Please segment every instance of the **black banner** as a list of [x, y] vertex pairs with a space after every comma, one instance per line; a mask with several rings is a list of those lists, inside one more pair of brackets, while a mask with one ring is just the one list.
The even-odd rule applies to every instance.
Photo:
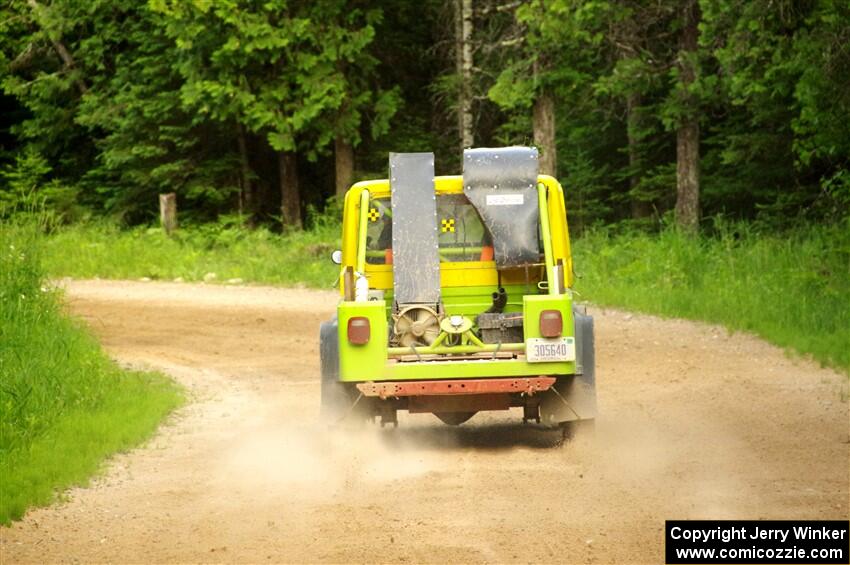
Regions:
[[797, 564], [850, 564], [850, 521], [762, 521], [754, 520], [732, 521], [671, 521], [666, 521], [665, 536], [665, 561], [669, 564], [702, 564], [725, 563], [756, 564], [778, 563]]

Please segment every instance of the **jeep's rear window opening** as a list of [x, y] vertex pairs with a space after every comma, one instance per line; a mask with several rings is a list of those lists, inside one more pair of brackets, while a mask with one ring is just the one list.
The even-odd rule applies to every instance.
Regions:
[[[488, 261], [493, 259], [492, 240], [477, 211], [463, 194], [437, 194], [437, 228], [441, 262], [455, 262]], [[392, 263], [392, 211], [389, 197], [371, 198], [368, 219], [366, 260], [368, 264], [381, 265]]]

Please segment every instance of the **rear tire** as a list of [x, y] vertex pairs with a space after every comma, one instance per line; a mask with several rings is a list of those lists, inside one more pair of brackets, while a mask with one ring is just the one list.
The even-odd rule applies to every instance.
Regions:
[[351, 407], [352, 401], [344, 383], [339, 382], [339, 363], [338, 322], [336, 316], [332, 320], [322, 323], [320, 327], [321, 392], [321, 402], [320, 417], [323, 422], [333, 425], [343, 420]]

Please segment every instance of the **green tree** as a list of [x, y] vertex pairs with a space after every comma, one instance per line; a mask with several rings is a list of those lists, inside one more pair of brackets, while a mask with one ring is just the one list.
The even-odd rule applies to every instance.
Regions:
[[724, 171], [716, 184], [727, 188], [715, 191], [736, 210], [759, 210], [770, 218], [814, 214], [846, 215], [848, 202], [848, 169], [850, 165], [850, 135], [844, 125], [850, 121], [850, 91], [847, 87], [847, 72], [850, 68], [850, 6], [845, 2], [822, 0], [807, 3], [728, 0], [705, 0], [701, 3], [704, 14], [704, 44], [716, 53], [728, 118], [713, 128], [707, 141], [712, 147], [709, 157]]
[[511, 54], [488, 93], [489, 97], [504, 109], [530, 114], [532, 136], [541, 153], [541, 173], [557, 175], [557, 151], [556, 102], [569, 104], [578, 101], [576, 94], [580, 92], [586, 93], [591, 80], [588, 70], [598, 61], [593, 50], [587, 48], [598, 48], [600, 40], [587, 31], [586, 21], [595, 18], [596, 8], [567, 0], [552, 2], [536, 0], [518, 7], [515, 15], [521, 35], [519, 41], [509, 42], [506, 46]]
[[[665, 4], [633, 2], [580, 2], [576, 0], [560, 0], [551, 2], [530, 2], [517, 10], [517, 18], [526, 28], [526, 41], [511, 65], [506, 66], [489, 95], [504, 108], [531, 110], [535, 143], [540, 146], [557, 147], [563, 156], [557, 160], [572, 189], [581, 193], [577, 200], [582, 203], [577, 215], [582, 225], [608, 219], [626, 205], [634, 217], [646, 217], [652, 209], [651, 204], [668, 191], [659, 180], [669, 178], [663, 167], [666, 158], [663, 128], [657, 114], [659, 99], [666, 95], [665, 77], [671, 56], [669, 30], [672, 8]], [[552, 113], [561, 122], [555, 134], [553, 125]]]
[[377, 92], [369, 88], [368, 78], [376, 63], [366, 49], [374, 38], [374, 25], [380, 18], [380, 11], [354, 8], [342, 1], [292, 2], [281, 0], [262, 2], [246, 0], [206, 4], [152, 0], [151, 5], [168, 18], [167, 31], [178, 47], [177, 67], [186, 81], [181, 90], [181, 98], [186, 107], [215, 121], [238, 124], [263, 137], [278, 155], [282, 219], [285, 226], [301, 227], [301, 199], [298, 181], [296, 153], [300, 152], [315, 160], [332, 142], [355, 145], [360, 142], [360, 127], [366, 113], [372, 113], [372, 136], [383, 133], [397, 105], [395, 91]]
[[45, 5], [31, 1], [10, 5], [10, 21], [14, 26], [5, 36], [4, 53], [18, 53], [6, 67], [9, 71], [2, 83], [5, 91], [15, 96], [29, 111], [28, 117], [13, 128], [21, 140], [48, 160], [51, 172], [42, 182], [50, 182], [50, 176], [78, 189], [80, 201], [118, 213], [133, 222], [152, 217], [158, 192], [177, 191], [192, 209], [218, 211], [225, 205], [232, 190], [232, 162], [210, 141], [219, 138], [207, 124], [197, 123], [182, 109], [178, 94], [181, 79], [172, 67], [176, 49], [165, 35], [160, 16], [134, 1], [124, 0], [57, 0]]
[[132, 211], [136, 208], [153, 211], [156, 193], [175, 191], [192, 210], [213, 212], [226, 209], [236, 189], [235, 175], [236, 165], [231, 143], [223, 142], [229, 134], [217, 122], [200, 119], [181, 103], [180, 94], [183, 82], [172, 63], [178, 54], [172, 40], [166, 35], [164, 17], [135, 2], [110, 0], [101, 10], [94, 22], [91, 35], [82, 41], [81, 50], [93, 61], [100, 61], [109, 72], [96, 72], [91, 80], [92, 88], [81, 105], [76, 121], [95, 133], [98, 165], [89, 172], [86, 181], [106, 194], [108, 207]]
[[24, 159], [37, 154], [45, 159], [52, 176], [61, 176], [75, 183], [91, 165], [92, 145], [85, 132], [73, 121], [81, 98], [87, 91], [85, 70], [72, 54], [77, 50], [80, 26], [75, 7], [57, 3], [45, 6], [33, 1], [13, 0], [0, 7], [0, 86], [7, 95], [13, 96], [25, 110], [20, 121], [11, 125], [11, 131], [18, 139], [18, 151]]

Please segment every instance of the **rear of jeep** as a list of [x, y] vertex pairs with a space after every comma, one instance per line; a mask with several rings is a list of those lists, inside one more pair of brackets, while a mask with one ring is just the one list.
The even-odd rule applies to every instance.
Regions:
[[572, 266], [562, 187], [553, 177], [538, 174], [537, 150], [532, 147], [465, 150], [463, 175], [435, 177], [432, 153], [390, 154], [389, 179], [356, 183], [345, 195], [340, 276], [341, 297], [335, 318], [321, 326], [322, 416], [329, 423], [378, 418], [382, 424], [397, 424], [397, 412], [432, 413], [448, 424], [459, 425], [480, 411], [522, 408], [522, 419], [553, 427], [593, 420], [596, 412], [593, 322], [572, 300]]

